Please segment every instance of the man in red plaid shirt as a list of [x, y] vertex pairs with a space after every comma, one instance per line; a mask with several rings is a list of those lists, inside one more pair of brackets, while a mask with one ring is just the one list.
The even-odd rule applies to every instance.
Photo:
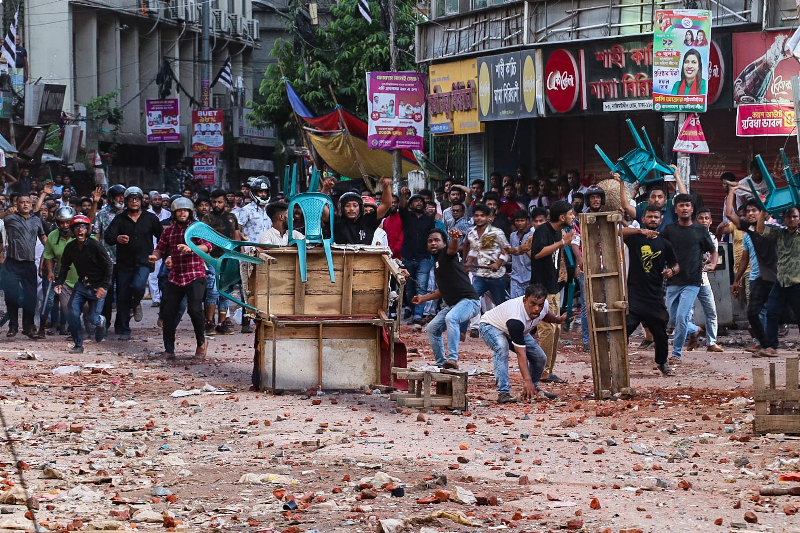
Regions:
[[[185, 295], [188, 301], [188, 313], [191, 319], [197, 342], [196, 357], [205, 357], [207, 347], [204, 331], [204, 319], [202, 306], [206, 287], [206, 270], [204, 261], [189, 248], [184, 237], [187, 227], [195, 221], [193, 211], [194, 205], [190, 199], [178, 198], [171, 204], [172, 224], [164, 230], [153, 253], [148, 259], [153, 263], [168, 255], [170, 273], [164, 288], [162, 303], [164, 354], [169, 360], [175, 358], [175, 336], [177, 325], [177, 317], [181, 301]], [[210, 243], [201, 239], [192, 240], [202, 251], [209, 252], [212, 247]]]

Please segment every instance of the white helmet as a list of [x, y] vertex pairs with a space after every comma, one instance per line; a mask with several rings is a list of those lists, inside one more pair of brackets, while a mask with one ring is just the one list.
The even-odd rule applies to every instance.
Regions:
[[[268, 177], [262, 175], [253, 180], [250, 185], [250, 196], [258, 205], [262, 207], [268, 203], [270, 192], [270, 182]], [[256, 194], [258, 191], [266, 191], [267, 195], [267, 198], [262, 198]]]

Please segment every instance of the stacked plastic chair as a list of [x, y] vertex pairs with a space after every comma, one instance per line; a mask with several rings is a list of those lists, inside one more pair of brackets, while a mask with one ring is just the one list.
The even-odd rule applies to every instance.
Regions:
[[[631, 120], [629, 118], [626, 122], [636, 143], [637, 147], [618, 159], [617, 163], [613, 163], [598, 145], [594, 147], [611, 171], [619, 174], [622, 179], [630, 183], [650, 183], [662, 180], [661, 174], [672, 174], [672, 168], [657, 156], [644, 127], [641, 128], [646, 144], [638, 134]], [[652, 171], [653, 177], [647, 177]]]
[[755, 158], [767, 187], [766, 199], [762, 201], [751, 179], [747, 180], [754, 198], [760, 203], [762, 209], [774, 216], [778, 215], [791, 207], [800, 205], [800, 173], [793, 175], [785, 151], [781, 149], [784, 176], [787, 182], [787, 187], [778, 188], [759, 154]]

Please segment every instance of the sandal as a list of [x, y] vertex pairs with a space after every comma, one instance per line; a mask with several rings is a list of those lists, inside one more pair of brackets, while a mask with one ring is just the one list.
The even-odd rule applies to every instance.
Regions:
[[6, 336], [9, 338], [15, 337], [17, 335], [18, 331], [16, 330], [9, 330]]

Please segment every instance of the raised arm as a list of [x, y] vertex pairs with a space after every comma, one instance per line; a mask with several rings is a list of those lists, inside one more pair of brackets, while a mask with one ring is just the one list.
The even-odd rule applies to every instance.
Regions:
[[391, 186], [393, 182], [392, 178], [386, 177], [381, 177], [382, 191], [381, 202], [376, 211], [378, 221], [380, 220], [387, 214], [392, 204], [392, 193]]
[[625, 187], [623, 181], [618, 173], [612, 172], [611, 174], [613, 179], [617, 182], [619, 189], [619, 196], [621, 205], [621, 209], [629, 216], [633, 219], [636, 219], [636, 208], [629, 203], [625, 201], [626, 196], [626, 192]]
[[680, 174], [676, 165], [669, 165], [673, 170], [673, 174], [675, 178], [676, 182], [676, 186], [680, 194], [688, 194], [688, 192], [685, 184], [682, 180]]

